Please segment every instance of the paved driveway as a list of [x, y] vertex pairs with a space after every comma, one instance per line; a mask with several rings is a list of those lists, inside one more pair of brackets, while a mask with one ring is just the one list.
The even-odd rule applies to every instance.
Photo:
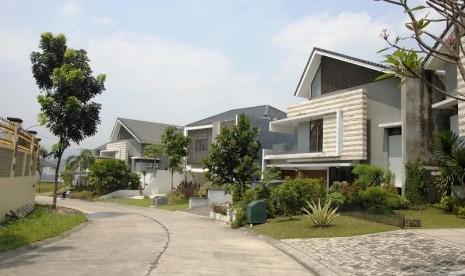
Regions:
[[[240, 230], [233, 230], [224, 225], [205, 218], [159, 210], [118, 205], [109, 203], [89, 202], [68, 199], [58, 202], [63, 206], [80, 209], [93, 218], [87, 227], [73, 235], [30, 252], [19, 255], [11, 259], [0, 260], [0, 276], [10, 275], [312, 275], [309, 271], [293, 259], [263, 240], [247, 234]], [[49, 198], [38, 197], [37, 201], [46, 202]]]

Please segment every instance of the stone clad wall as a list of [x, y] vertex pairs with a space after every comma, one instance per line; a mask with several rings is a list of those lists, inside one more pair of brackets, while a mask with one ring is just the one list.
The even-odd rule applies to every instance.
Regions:
[[[458, 101], [458, 122], [459, 136], [464, 137], [465, 135], [465, 102], [463, 101]], [[460, 73], [460, 70], [457, 70], [457, 90], [459, 94], [464, 95], [465, 93], [465, 82]], [[462, 64], [465, 64], [465, 56], [461, 56], [461, 60]], [[465, 43], [465, 37], [462, 37], [462, 44]]]
[[358, 89], [351, 91], [344, 91], [338, 92], [333, 95], [327, 95], [310, 100], [310, 101], [289, 106], [287, 114], [289, 118], [307, 115], [312, 115], [327, 114], [323, 116], [323, 153], [336, 153], [337, 134], [336, 111], [339, 109], [342, 113], [343, 130], [342, 133], [342, 151], [339, 157], [332, 159], [343, 160], [367, 160], [367, 95], [365, 89]]

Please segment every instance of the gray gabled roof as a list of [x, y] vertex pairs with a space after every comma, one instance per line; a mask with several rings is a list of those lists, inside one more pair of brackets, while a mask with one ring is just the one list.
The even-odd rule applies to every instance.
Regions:
[[234, 109], [206, 118], [186, 125], [186, 127], [191, 127], [195, 126], [208, 125], [214, 122], [222, 121], [235, 120], [237, 114], [244, 114], [250, 118], [256, 118], [258, 119], [263, 118], [266, 116], [279, 119], [286, 118], [286, 113], [280, 110], [268, 105], [260, 105], [262, 106], [257, 106], [244, 108]]
[[[316, 47], [314, 47], [307, 62], [304, 70], [300, 78], [297, 86], [295, 90], [294, 96], [298, 96], [301, 86], [306, 78], [313, 79], [316, 72], [316, 70], [320, 63], [319, 57], [324, 56], [341, 60], [346, 62], [351, 63], [377, 71], [384, 72], [390, 68], [382, 64], [377, 63], [353, 57], [335, 52], [328, 50]], [[318, 58], [314, 57], [318, 56]], [[308, 72], [312, 71], [312, 73]]]
[[121, 118], [117, 118], [117, 123], [119, 122], [122, 126], [126, 128], [134, 137], [136, 139], [141, 143], [145, 144], [160, 143], [161, 141], [161, 137], [166, 128], [170, 127], [183, 128], [178, 126], [174, 125], [145, 121], [131, 119]]

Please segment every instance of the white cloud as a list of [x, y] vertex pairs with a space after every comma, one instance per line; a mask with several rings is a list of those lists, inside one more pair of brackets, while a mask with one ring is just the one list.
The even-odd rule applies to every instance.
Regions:
[[108, 17], [95, 17], [91, 20], [95, 23], [102, 26], [109, 26], [114, 24], [114, 20]]
[[68, 19], [72, 19], [76, 17], [81, 13], [82, 9], [83, 8], [79, 5], [71, 1], [69, 1], [65, 3], [59, 8], [59, 10], [62, 16]]
[[[276, 102], [283, 104], [284, 100], [278, 101], [276, 94], [265, 88], [256, 74], [237, 70], [229, 57], [219, 50], [198, 47], [150, 35], [117, 33], [107, 37], [92, 39], [86, 48], [92, 61], [91, 65], [95, 73], [107, 73], [107, 90], [99, 99], [103, 102], [102, 119], [104, 128], [99, 131], [99, 135], [108, 139], [116, 117], [125, 117], [167, 123], [183, 124], [192, 122], [230, 109]], [[289, 92], [286, 96], [292, 97]]]
[[341, 13], [336, 16], [326, 12], [318, 15], [314, 15], [306, 17], [285, 27], [276, 35], [272, 37], [271, 42], [285, 53], [286, 57], [280, 74], [284, 74], [284, 76], [296, 75], [300, 75], [310, 54], [313, 47], [318, 47], [361, 58], [373, 60], [377, 57], [376, 52], [385, 46], [385, 42], [379, 36], [382, 29], [389, 27], [385, 23], [373, 20], [367, 13]]

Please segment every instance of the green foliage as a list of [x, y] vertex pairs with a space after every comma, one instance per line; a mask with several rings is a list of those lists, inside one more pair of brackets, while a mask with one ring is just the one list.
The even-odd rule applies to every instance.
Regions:
[[[39, 47], [43, 52], [32, 52], [30, 57], [32, 64], [32, 73], [42, 94], [37, 97], [40, 105], [39, 123], [46, 126], [52, 134], [58, 137], [58, 142], [54, 154], [57, 159], [56, 176], [58, 176], [61, 158], [66, 148], [73, 142], [78, 144], [84, 139], [95, 134], [100, 120], [99, 116], [101, 105], [90, 100], [104, 91], [105, 74], [94, 77], [90, 66], [86, 51], [67, 48], [65, 35], [61, 34], [54, 37], [52, 33], [43, 33], [41, 37]], [[52, 207], [56, 207], [56, 195], [54, 195]]]
[[269, 167], [271, 168], [266, 168], [263, 172], [262, 182], [266, 184], [267, 183], [273, 180], [280, 180], [281, 178], [281, 170], [278, 169], [274, 167]]
[[208, 170], [205, 175], [208, 180], [218, 184], [232, 183], [239, 186], [236, 191], [240, 192], [235, 196], [236, 201], [239, 200], [242, 193], [245, 189], [243, 184], [251, 181], [253, 176], [258, 172], [259, 166], [256, 162], [258, 153], [261, 147], [261, 143], [258, 140], [259, 131], [258, 127], [251, 128], [250, 120], [243, 114], [240, 114], [237, 125], [231, 128], [223, 127], [220, 134], [216, 138], [216, 143], [212, 144], [210, 150], [210, 156], [204, 161], [205, 167]]
[[302, 207], [299, 201], [299, 195], [296, 189], [295, 185], [289, 182], [281, 184], [275, 188], [274, 193], [275, 199], [278, 207], [282, 214], [290, 218], [294, 215], [298, 214]]
[[339, 192], [330, 192], [332, 193], [328, 193], [326, 197], [325, 202], [331, 202], [331, 205], [334, 206], [340, 206], [344, 205], [346, 201], [346, 197]]
[[423, 59], [424, 58], [420, 56], [414, 51], [410, 51], [403, 49], [398, 49], [391, 54], [384, 55], [385, 58], [384, 62], [389, 68], [390, 73], [386, 73], [382, 75], [375, 79], [375, 81], [379, 81], [397, 76], [408, 78], [417, 78], [420, 73]]
[[360, 164], [356, 166], [355, 166], [352, 172], [354, 174], [358, 176], [358, 178], [357, 182], [364, 188], [369, 186], [380, 185], [385, 181], [384, 177], [385, 173], [384, 169], [380, 168], [381, 167], [365, 164]]
[[458, 135], [450, 131], [443, 131], [434, 136], [431, 142], [431, 152], [438, 165], [440, 168], [440, 173], [436, 176], [435, 181], [441, 191], [448, 195], [451, 195], [452, 186], [459, 185], [465, 186], [465, 149], [463, 141], [459, 139]]
[[465, 198], [461, 198], [448, 196], [443, 196], [441, 199], [439, 207], [447, 212], [452, 213], [458, 215], [458, 213], [459, 209], [465, 207]]
[[249, 203], [256, 199], [254, 190], [250, 189], [248, 189], [244, 191], [241, 201], [235, 202], [233, 208], [234, 209], [236, 214], [235, 216], [235, 220], [231, 223], [231, 227], [234, 228], [238, 228], [243, 226], [246, 224], [247, 218], [246, 208]]
[[80, 172], [78, 179], [78, 186], [82, 186], [81, 180], [83, 172], [84, 172], [92, 166], [95, 162], [95, 157], [92, 152], [92, 151], [88, 149], [85, 149], [81, 151], [79, 155], [72, 155], [67, 158], [65, 162], [65, 164], [66, 168], [74, 172], [77, 170]]
[[182, 132], [178, 131], [173, 127], [168, 127], [165, 131], [162, 136], [161, 143], [163, 150], [163, 154], [167, 156], [169, 160], [168, 163], [168, 169], [173, 172], [182, 172], [182, 167], [181, 167], [183, 160], [187, 155], [190, 142], [190, 137], [184, 136]]
[[418, 160], [414, 163], [407, 163], [405, 166], [405, 174], [406, 178], [405, 183], [405, 195], [408, 200], [414, 204], [422, 204], [426, 202], [426, 181], [424, 177], [424, 169], [421, 165]]
[[404, 197], [398, 194], [394, 193], [388, 193], [383, 204], [391, 209], [395, 210], [404, 209], [408, 209], [409, 207], [410, 201]]
[[361, 203], [364, 207], [381, 206], [385, 202], [388, 192], [383, 188], [379, 186], [374, 186], [366, 189], [367, 190], [360, 191], [360, 199]]
[[176, 191], [177, 193], [182, 195], [183, 197], [188, 199], [189, 198], [197, 195], [200, 188], [200, 184], [194, 181], [187, 181], [187, 182], [184, 180], [177, 186]]
[[318, 205], [316, 205], [313, 201], [311, 205], [308, 201], [307, 204], [309, 209], [303, 208], [302, 209], [306, 214], [306, 216], [310, 218], [317, 227], [325, 227], [330, 226], [331, 223], [334, 218], [338, 216], [338, 214], [336, 214], [338, 207], [331, 209], [331, 201], [327, 201], [322, 207], [319, 199], [318, 201]]
[[90, 183], [90, 190], [97, 195], [102, 195], [107, 194], [120, 189], [137, 189], [140, 185], [140, 180], [138, 175], [131, 172], [130, 168], [121, 160], [114, 160], [105, 160], [101, 162], [94, 163], [91, 168], [91, 171], [89, 175]]

